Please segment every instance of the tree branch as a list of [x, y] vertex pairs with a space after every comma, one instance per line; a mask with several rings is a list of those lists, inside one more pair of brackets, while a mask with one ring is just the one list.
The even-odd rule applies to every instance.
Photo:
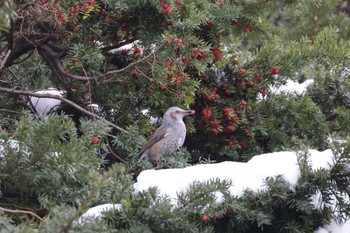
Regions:
[[[108, 77], [109, 76], [114, 75], [112, 74], [117, 74], [122, 73], [128, 70], [133, 67], [134, 67], [140, 63], [141, 63], [155, 56], [153, 55], [157, 52], [164, 46], [165, 42], [161, 44], [157, 49], [141, 59], [129, 64], [129, 65], [121, 69], [117, 70], [110, 71], [104, 74], [104, 76]], [[114, 82], [114, 77], [112, 78], [107, 79], [101, 82], [104, 83], [102, 84]]]
[[1, 207], [0, 206], [0, 210], [7, 212], [13, 213], [15, 214], [19, 213], [24, 214], [28, 214], [34, 216], [40, 220], [41, 221], [45, 223], [47, 223], [47, 222], [36, 214], [30, 211], [20, 210], [13, 210]]
[[32, 96], [40, 98], [51, 98], [60, 100], [66, 103], [84, 113], [92, 117], [106, 122], [111, 126], [119, 131], [124, 132], [126, 132], [126, 130], [99, 116], [87, 110], [71, 101], [67, 99], [62, 96], [49, 94], [41, 94], [28, 91], [25, 91], [12, 89], [0, 87], [0, 92], [12, 93], [13, 94], [23, 95]]
[[45, 44], [38, 47], [38, 51], [39, 53], [44, 59], [47, 63], [47, 65], [54, 69], [60, 77], [64, 77], [65, 76], [69, 78], [84, 81], [97, 79], [97, 77], [91, 77], [75, 75], [70, 74], [65, 71], [62, 64], [61, 65], [60, 59], [62, 55], [61, 52], [58, 52], [53, 49], [53, 47], [47, 44]]

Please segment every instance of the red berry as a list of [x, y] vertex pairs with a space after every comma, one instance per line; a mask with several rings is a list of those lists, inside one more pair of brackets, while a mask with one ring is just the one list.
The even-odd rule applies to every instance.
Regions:
[[174, 65], [174, 61], [170, 60], [168, 61], [167, 61], [166, 65], [167, 69], [172, 70]]
[[202, 59], [206, 58], [206, 54], [202, 52], [198, 54], [196, 58], [198, 60], [204, 60]]
[[182, 62], [186, 64], [190, 63], [190, 59], [189, 59], [185, 57], [183, 59], [182, 57]]
[[99, 140], [98, 137], [94, 136], [92, 138], [92, 143], [98, 143]]
[[218, 128], [219, 127], [219, 123], [217, 121], [213, 120], [210, 122], [211, 127], [214, 128]]
[[209, 219], [209, 217], [205, 215], [202, 217], [202, 221], [207, 222]]
[[121, 23], [119, 28], [121, 29], [125, 27], [127, 25], [124, 23], [125, 22]]
[[234, 149], [235, 145], [232, 141], [230, 141], [228, 142], [228, 146], [230, 149]]
[[208, 109], [203, 109], [202, 112], [202, 116], [203, 114], [204, 121], [208, 121], [212, 116], [212, 111]]
[[211, 129], [211, 133], [214, 135], [215, 135], [219, 134], [219, 130], [215, 129]]
[[215, 49], [212, 49], [213, 57], [214, 55], [215, 60], [219, 60], [222, 56], [222, 54], [219, 50]]
[[172, 8], [171, 7], [167, 7], [166, 9], [166, 13], [169, 14], [173, 13], [172, 12]]
[[246, 142], [242, 141], [238, 143], [240, 144], [240, 145], [243, 149], [248, 148], [248, 144]]
[[182, 39], [178, 39], [177, 43], [177, 47], [180, 47], [182, 44]]
[[233, 113], [234, 111], [234, 109], [232, 108], [227, 108], [225, 109], [224, 110], [225, 114], [228, 115], [229, 113]]
[[278, 67], [275, 66], [270, 69], [270, 73], [274, 74], [272, 75], [276, 75], [280, 72], [279, 71]]
[[82, 9], [84, 10], [82, 11], [87, 11], [89, 7], [89, 4], [88, 3], [84, 3]]
[[213, 216], [214, 219], [218, 219], [220, 217], [218, 213], [214, 213]]
[[66, 14], [62, 13], [59, 15], [61, 22], [61, 23], [65, 23], [65, 15]]
[[181, 0], [176, 0], [176, 3], [179, 4], [181, 3]]
[[125, 49], [123, 49], [120, 51], [122, 55], [126, 55], [127, 54], [127, 50]]
[[226, 4], [225, 3], [221, 1], [218, 1], [214, 3], [218, 6], [222, 6]]
[[163, 1], [161, 4], [162, 8], [163, 6], [162, 12], [165, 13], [169, 14], [172, 13], [172, 8], [170, 7]]
[[259, 92], [264, 98], [266, 94], [264, 89], [260, 89]]
[[228, 119], [232, 119], [234, 116], [234, 109], [232, 108], [227, 108], [223, 110], [225, 111], [224, 112], [227, 118]]
[[135, 47], [133, 54], [136, 55], [140, 54], [142, 51], [141, 49], [137, 47], [136, 49]]
[[230, 214], [233, 212], [233, 209], [230, 207], [227, 208], [227, 213]]
[[231, 131], [231, 132], [235, 131], [235, 128], [232, 126], [230, 125], [226, 127], [225, 130], [227, 131]]
[[147, 132], [147, 136], [150, 137], [154, 134], [155, 130], [150, 130]]
[[72, 8], [70, 11], [70, 16], [73, 17], [74, 17], [75, 13], [75, 8]]
[[246, 26], [246, 27], [249, 32], [253, 32], [254, 31], [252, 27], [252, 23], [250, 21]]
[[208, 27], [212, 27], [213, 25], [213, 24], [212, 20], [208, 20], [206, 23]]
[[139, 73], [137, 69], [134, 69], [132, 74], [134, 75], [132, 76], [137, 76]]
[[79, 85], [73, 85], [73, 87], [72, 88], [77, 91], [81, 88], [80, 87]]
[[238, 71], [241, 75], [242, 74], [246, 73], [246, 70], [242, 68], [238, 69]]
[[249, 134], [249, 129], [245, 129], [244, 132], [245, 134]]
[[247, 81], [246, 87], [249, 88], [253, 87], [254, 86], [254, 82], [250, 81], [248, 83]]
[[40, 1], [44, 4], [47, 3], [47, 0], [42, 0]]

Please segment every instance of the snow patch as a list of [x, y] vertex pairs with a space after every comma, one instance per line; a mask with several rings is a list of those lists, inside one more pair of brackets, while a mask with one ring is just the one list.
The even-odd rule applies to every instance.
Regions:
[[113, 204], [107, 203], [109, 204], [104, 204], [96, 206], [91, 208], [82, 215], [75, 223], [76, 224], [82, 224], [87, 222], [91, 222], [93, 220], [100, 219], [103, 217], [103, 213], [106, 212], [114, 210], [121, 210], [121, 205], [119, 204]]
[[[38, 115], [43, 116], [53, 112], [59, 107], [62, 102], [61, 100], [50, 98], [40, 98], [32, 96], [31, 98], [30, 96], [30, 101], [29, 105], [31, 105], [36, 111]], [[48, 89], [35, 92], [35, 93], [40, 94], [49, 94], [58, 96], [62, 96], [64, 93], [63, 91], [55, 89], [56, 88], [50, 88]]]
[[277, 87], [270, 87], [271, 92], [275, 94], [288, 93], [293, 93], [302, 95], [303, 94], [307, 91], [307, 87], [315, 82], [314, 81], [314, 80], [309, 79], [302, 83], [299, 83], [291, 80], [287, 80], [285, 85], [284, 85]]

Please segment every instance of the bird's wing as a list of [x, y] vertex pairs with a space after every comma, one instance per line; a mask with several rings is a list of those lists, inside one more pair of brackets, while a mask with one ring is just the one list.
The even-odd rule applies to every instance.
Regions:
[[169, 128], [164, 126], [162, 126], [156, 130], [154, 134], [153, 134], [148, 142], [143, 146], [138, 155], [139, 156], [143, 155], [142, 154], [156, 143], [163, 139], [169, 135]]

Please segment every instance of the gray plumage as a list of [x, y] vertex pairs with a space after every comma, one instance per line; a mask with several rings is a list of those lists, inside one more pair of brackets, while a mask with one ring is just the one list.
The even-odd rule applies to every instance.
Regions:
[[185, 140], [186, 134], [186, 127], [183, 121], [183, 117], [195, 113], [195, 110], [184, 110], [180, 108], [176, 107], [171, 107], [164, 114], [161, 126], [156, 130], [149, 140], [138, 153], [141, 158], [149, 157], [152, 161], [159, 161], [162, 155], [166, 152], [171, 152], [176, 150], [180, 148], [183, 144]]

